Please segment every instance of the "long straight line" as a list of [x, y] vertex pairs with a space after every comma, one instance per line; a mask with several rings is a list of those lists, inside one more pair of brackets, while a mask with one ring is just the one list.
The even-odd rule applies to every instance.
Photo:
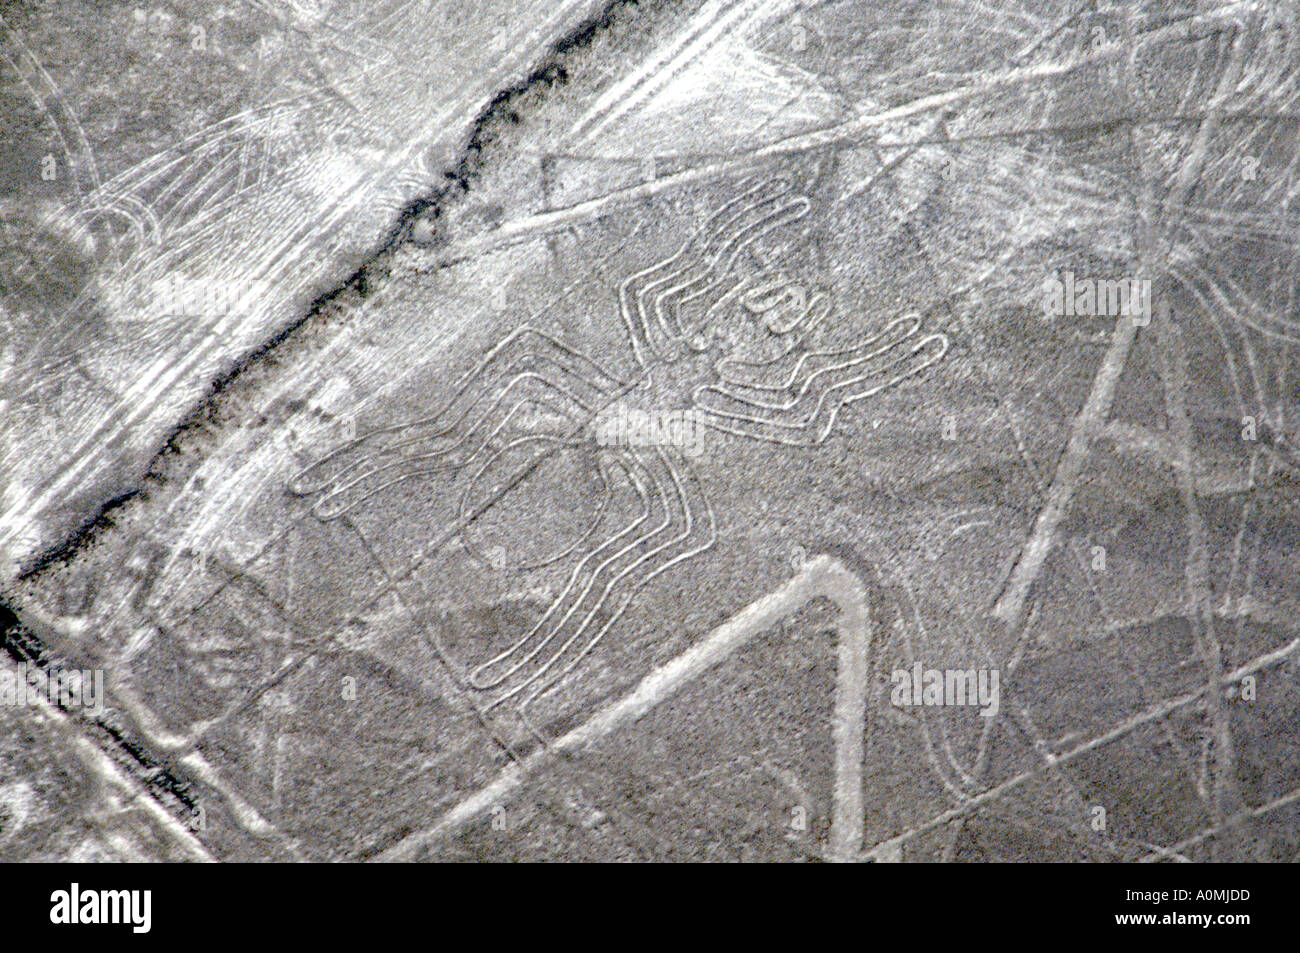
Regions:
[[795, 578], [739, 611], [690, 649], [648, 674], [631, 693], [599, 710], [591, 718], [550, 745], [503, 769], [494, 781], [457, 804], [428, 829], [408, 836], [376, 857], [379, 862], [412, 861], [422, 849], [498, 807], [516, 793], [541, 767], [560, 757], [580, 753], [610, 734], [635, 722], [813, 598], [822, 594], [839, 605], [839, 663], [836, 676], [834, 801], [828, 858], [833, 861], [854, 860], [860, 848], [864, 824], [862, 785], [863, 731], [866, 704], [870, 629], [869, 611], [864, 583], [838, 560], [824, 555], [811, 559]]

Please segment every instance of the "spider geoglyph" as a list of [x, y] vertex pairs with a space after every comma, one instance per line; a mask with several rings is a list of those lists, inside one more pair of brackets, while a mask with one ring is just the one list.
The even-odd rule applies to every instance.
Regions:
[[[632, 377], [623, 377], [544, 330], [524, 325], [510, 333], [458, 382], [450, 398], [430, 417], [366, 432], [311, 463], [290, 482], [292, 493], [314, 497], [312, 511], [323, 522], [338, 519], [416, 479], [444, 479], [464, 519], [495, 499], [511, 463], [541, 456], [588, 465], [595, 502], [569, 487], [569, 504], [591, 518], [548, 553], [508, 563], [501, 553], [484, 561], [497, 571], [569, 566], [558, 594], [537, 621], [469, 660], [457, 658], [431, 633], [435, 646], [460, 682], [481, 695], [485, 712], [508, 704], [521, 713], [581, 665], [613, 629], [639, 592], [668, 571], [711, 548], [717, 539], [714, 512], [687, 457], [674, 446], [603, 446], [594, 439], [592, 422], [603, 409], [625, 396], [640, 395], [650, 403], [672, 400], [689, 407], [703, 425], [721, 434], [789, 447], [814, 447], [827, 439], [842, 408], [876, 395], [934, 365], [948, 351], [947, 337], [923, 332], [920, 315], [904, 315], [843, 347], [820, 347], [834, 323], [831, 299], [765, 263], [756, 246], [787, 231], [807, 215], [812, 205], [786, 177], [747, 182], [670, 256], [624, 279], [617, 292], [635, 364]], [[534, 493], [547, 478], [539, 473], [520, 488]], [[472, 553], [477, 547], [467, 527], [460, 536]], [[667, 395], [653, 381], [670, 381]]]

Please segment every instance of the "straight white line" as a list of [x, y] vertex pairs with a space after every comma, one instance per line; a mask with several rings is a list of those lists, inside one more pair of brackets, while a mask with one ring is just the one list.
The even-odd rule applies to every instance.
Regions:
[[841, 608], [834, 731], [835, 746], [834, 797], [828, 859], [836, 862], [856, 859], [864, 828], [862, 785], [863, 734], [867, 692], [868, 649], [871, 635], [865, 588], [862, 582], [837, 559], [823, 555], [809, 561], [799, 574], [776, 591], [758, 599], [723, 623], [696, 645], [646, 676], [630, 694], [611, 704], [549, 746], [504, 769], [493, 782], [458, 804], [430, 827], [407, 837], [375, 858], [384, 862], [412, 860], [422, 848], [490, 811], [513, 795], [533, 773], [559, 755], [580, 752], [613, 732], [634, 722], [813, 598], [825, 595]]

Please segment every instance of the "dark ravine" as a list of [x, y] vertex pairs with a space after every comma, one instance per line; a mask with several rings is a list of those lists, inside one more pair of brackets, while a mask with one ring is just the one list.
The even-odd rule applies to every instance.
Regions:
[[[65, 714], [112, 759], [123, 772], [182, 822], [188, 822], [197, 806], [193, 782], [150, 754], [144, 745], [113, 718], [111, 706], [100, 716], [91, 716], [82, 709], [67, 707], [56, 702], [56, 707]], [[0, 606], [0, 645], [5, 655], [15, 663], [37, 666], [48, 675], [50, 670], [67, 667], [67, 660], [56, 657], [36, 632], [24, 625], [11, 609]]]

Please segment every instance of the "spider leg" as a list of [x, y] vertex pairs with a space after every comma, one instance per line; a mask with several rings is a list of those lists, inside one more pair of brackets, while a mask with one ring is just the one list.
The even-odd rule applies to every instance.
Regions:
[[[635, 560], [607, 583], [601, 594], [599, 603], [589, 611], [582, 624], [555, 653], [545, 667], [552, 670], [532, 685], [519, 703], [519, 710], [526, 715], [528, 708], [539, 698], [557, 686], [587, 658], [620, 620], [639, 592], [658, 577], [674, 567], [710, 549], [717, 542], [716, 523], [711, 506], [690, 473], [688, 464], [673, 452], [656, 451], [659, 465], [665, 467], [672, 484], [675, 511], [674, 524], [680, 531], [670, 538], [657, 540], [653, 546], [646, 544]], [[597, 629], [595, 625], [597, 614], [612, 597], [619, 600], [616, 608]]]
[[909, 315], [892, 322], [880, 332], [844, 349], [788, 352], [763, 365], [753, 362], [743, 369], [728, 367], [720, 383], [700, 386], [693, 394], [695, 405], [702, 415], [701, 422], [718, 431], [784, 445], [811, 446], [825, 441], [842, 407], [876, 395], [920, 373], [943, 358], [950, 344], [944, 334], [920, 335], [920, 316]]
[[642, 298], [654, 296], [652, 309], [656, 319], [656, 326], [669, 341], [676, 345], [695, 332], [682, 324], [681, 310], [684, 306], [700, 299], [711, 303], [740, 281], [734, 274], [735, 263], [744, 250], [770, 232], [794, 222], [806, 215], [812, 205], [806, 197], [799, 197], [767, 203], [750, 210], [754, 213], [733, 220], [734, 230], [727, 240], [719, 245], [714, 256], [692, 271], [660, 290], [661, 281], [643, 290]]
[[578, 667], [618, 622], [639, 591], [670, 568], [710, 548], [717, 539], [713, 512], [685, 460], [673, 450], [656, 449], [619, 453], [618, 464], [643, 503], [636, 519], [588, 553], [573, 572], [566, 587], [539, 622], [515, 644], [471, 672], [471, 683], [480, 689], [498, 691], [488, 710], [512, 702], [521, 713]]
[[548, 411], [566, 420], [591, 412], [611, 389], [623, 383], [589, 359], [541, 331], [526, 327], [511, 333], [462, 379], [441, 409], [431, 416], [408, 423], [379, 428], [353, 439], [308, 465], [293, 478], [288, 488], [296, 495], [317, 496], [312, 512], [323, 521], [338, 518], [369, 498], [406, 481], [434, 474], [459, 470], [481, 456], [489, 444], [530, 409]]
[[865, 337], [848, 348], [829, 350], [814, 350], [795, 346], [768, 360], [744, 362], [726, 358], [718, 362], [717, 371], [724, 386], [709, 385], [698, 390], [735, 395], [740, 400], [768, 400], [771, 396], [784, 397], [800, 386], [800, 382], [820, 370], [846, 360], [873, 358], [887, 353], [915, 336], [921, 328], [921, 317], [913, 313], [893, 320], [876, 334]]
[[536, 624], [511, 645], [470, 671], [468, 681], [475, 688], [486, 691], [498, 687], [536, 657], [555, 637], [555, 633], [565, 625], [590, 592], [601, 569], [611, 558], [615, 559], [642, 538], [643, 528], [650, 524], [649, 535], [662, 530], [667, 524], [653, 525], [652, 516], [656, 511], [651, 493], [642, 477], [619, 460], [619, 466], [641, 500], [641, 514], [612, 536], [608, 537], [584, 556], [571, 572], [564, 588]]
[[[638, 362], [644, 364], [682, 336], [659, 310], [652, 316], [646, 309], [647, 299], [657, 288], [683, 286], [675, 293], [679, 296], [702, 284], [705, 288], [715, 279], [720, 269], [729, 269], [744, 246], [740, 241], [777, 208], [808, 201], [790, 198], [791, 186], [789, 180], [777, 178], [758, 182], [716, 210], [702, 226], [688, 238], [674, 254], [628, 277], [619, 286], [619, 304]], [[769, 228], [780, 223], [771, 222]]]

